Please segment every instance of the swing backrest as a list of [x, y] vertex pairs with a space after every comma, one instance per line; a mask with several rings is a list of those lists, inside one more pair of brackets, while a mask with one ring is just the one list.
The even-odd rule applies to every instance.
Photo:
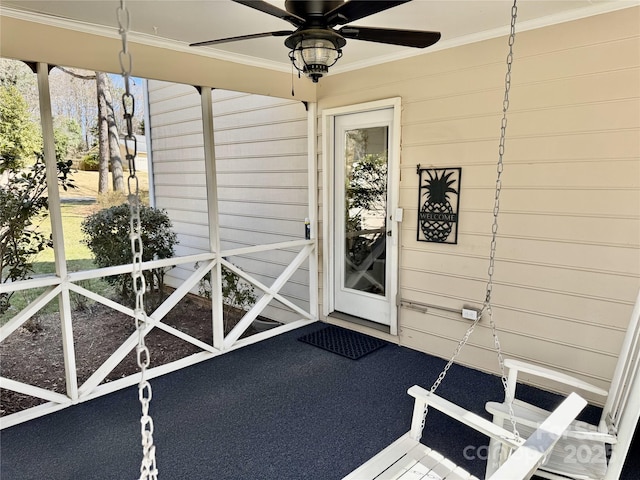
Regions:
[[627, 331], [622, 346], [620, 354], [610, 387], [609, 392], [603, 411], [600, 428], [608, 430], [610, 433], [617, 434], [619, 428], [632, 396], [632, 392], [637, 391], [639, 387], [638, 382], [638, 369], [640, 365], [640, 293], [639, 291]]

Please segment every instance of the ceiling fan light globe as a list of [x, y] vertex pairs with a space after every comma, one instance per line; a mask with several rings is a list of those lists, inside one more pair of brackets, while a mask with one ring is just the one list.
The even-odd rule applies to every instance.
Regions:
[[329, 39], [317, 38], [308, 38], [300, 41], [290, 53], [290, 58], [295, 68], [310, 78], [315, 83], [324, 75], [328, 73], [329, 67], [333, 66], [342, 55], [342, 51], [333, 44]]

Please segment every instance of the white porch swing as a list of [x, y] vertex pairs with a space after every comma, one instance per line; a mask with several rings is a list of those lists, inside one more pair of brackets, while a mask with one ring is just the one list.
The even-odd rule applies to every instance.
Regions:
[[[521, 361], [505, 359], [505, 367], [509, 370], [507, 398], [512, 400], [511, 410], [520, 431], [530, 431], [550, 413], [516, 398], [516, 389], [519, 373], [551, 380], [575, 389], [595, 394], [606, 399], [599, 422], [595, 425], [583, 422], [572, 422], [545, 462], [535, 474], [540, 477], [555, 480], [573, 479], [582, 480], [619, 480], [640, 416], [640, 376], [638, 372], [640, 365], [640, 296], [639, 292], [608, 393], [596, 386], [562, 373]], [[496, 425], [503, 425], [511, 415], [507, 403], [488, 402], [485, 407], [492, 415]], [[487, 475], [493, 474], [504, 459], [501, 446], [492, 440], [487, 465]]]
[[[487, 480], [515, 480], [531, 478], [569, 426], [586, 405], [586, 401], [575, 393], [570, 394], [553, 413], [545, 412], [529, 423], [532, 432], [526, 441], [521, 438], [516, 427], [521, 420], [516, 420], [512, 406], [514, 386], [510, 389], [505, 372], [505, 365], [493, 317], [491, 299], [494, 268], [504, 148], [507, 121], [506, 116], [509, 104], [509, 95], [518, 0], [514, 0], [511, 12], [511, 28], [509, 38], [509, 47], [499, 150], [488, 277], [486, 296], [481, 314], [468, 329], [456, 348], [451, 358], [428, 392], [415, 384], [407, 391], [415, 399], [410, 431], [405, 434], [347, 476], [342, 480], [394, 479], [465, 480], [478, 479], [439, 453], [420, 442], [425, 424], [428, 408], [432, 407], [460, 422], [489, 437], [491, 441], [490, 448], [502, 453], [502, 464], [495, 460], [491, 469], [487, 471]], [[493, 423], [436, 395], [436, 390], [481, 318], [488, 316], [502, 375], [505, 398], [499, 418]], [[512, 431], [503, 428], [507, 418], [511, 421]], [[490, 455], [493, 460], [498, 454]]]

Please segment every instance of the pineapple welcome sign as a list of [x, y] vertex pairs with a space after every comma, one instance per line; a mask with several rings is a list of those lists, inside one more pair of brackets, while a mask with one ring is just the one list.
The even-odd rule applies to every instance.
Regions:
[[417, 170], [419, 177], [419, 193], [417, 241], [457, 244], [458, 228], [458, 215], [460, 192], [461, 168], [421, 168], [418, 163]]

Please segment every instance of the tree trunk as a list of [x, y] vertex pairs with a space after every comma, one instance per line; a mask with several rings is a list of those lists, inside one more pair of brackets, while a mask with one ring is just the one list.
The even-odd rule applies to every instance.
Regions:
[[113, 102], [110, 89], [107, 87], [105, 90], [106, 107], [107, 107], [105, 114], [108, 126], [109, 147], [111, 171], [114, 191], [124, 191], [124, 184], [122, 160], [120, 149], [118, 128], [115, 119], [115, 115], [113, 106]]
[[109, 131], [106, 116], [107, 109], [105, 91], [108, 91], [106, 74], [101, 72], [96, 72], [96, 81], [98, 105], [98, 133], [99, 155], [99, 178], [98, 193], [101, 194], [108, 192], [109, 153]]

